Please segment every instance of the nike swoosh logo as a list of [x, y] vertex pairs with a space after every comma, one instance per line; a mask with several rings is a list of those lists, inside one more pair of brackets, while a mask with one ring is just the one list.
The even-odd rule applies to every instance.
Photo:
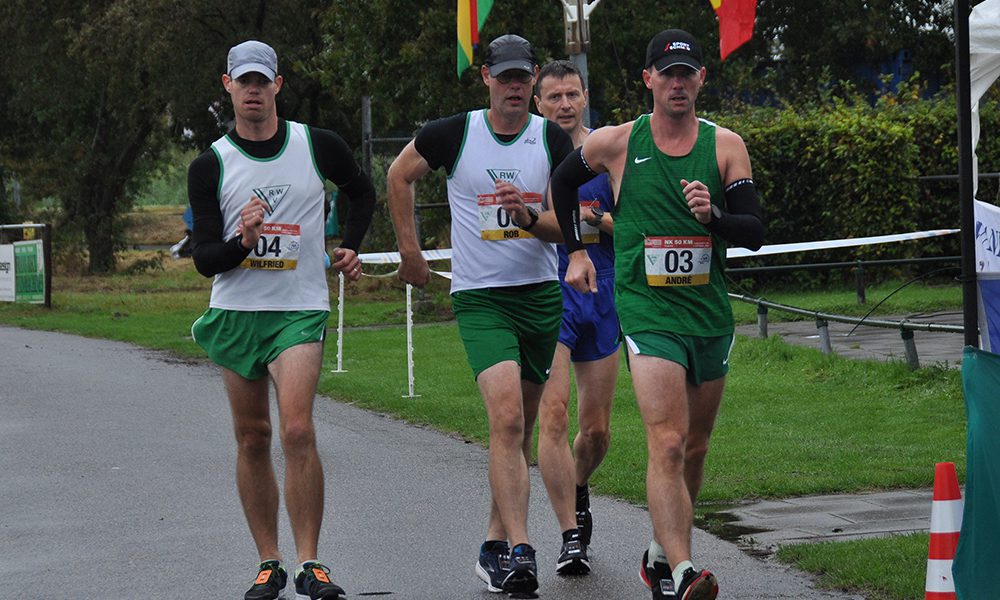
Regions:
[[634, 164], [640, 164], [649, 160], [653, 157], [652, 156], [648, 157], [641, 158], [641, 160], [637, 155], [634, 159]]

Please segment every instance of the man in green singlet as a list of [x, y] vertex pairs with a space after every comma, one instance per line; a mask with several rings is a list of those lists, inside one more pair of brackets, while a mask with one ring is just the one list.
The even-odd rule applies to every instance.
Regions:
[[594, 131], [581, 148], [561, 164], [552, 178], [553, 202], [570, 258], [565, 281], [581, 292], [597, 292], [595, 270], [580, 240], [577, 188], [598, 173], [608, 172], [615, 195], [615, 299], [626, 343], [635, 392], [646, 430], [648, 451], [647, 492], [654, 539], [642, 560], [642, 574], [655, 599], [712, 600], [719, 594], [715, 574], [691, 564], [692, 507], [700, 489], [709, 441], [722, 396], [735, 327], [723, 277], [727, 244], [757, 249], [763, 242], [764, 226], [746, 147], [738, 134], [695, 116], [695, 102], [706, 79], [700, 45], [688, 32], [668, 29], [654, 36], [648, 45], [643, 80], [653, 97], [653, 111], [631, 122]]

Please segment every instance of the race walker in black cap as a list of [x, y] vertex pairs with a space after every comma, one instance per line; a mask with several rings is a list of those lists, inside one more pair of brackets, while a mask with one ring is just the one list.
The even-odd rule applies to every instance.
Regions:
[[[559, 329], [562, 306], [554, 245], [537, 239], [529, 232], [546, 195], [551, 169], [572, 151], [572, 142], [559, 126], [528, 112], [537, 67], [531, 45], [521, 36], [505, 35], [490, 42], [480, 74], [490, 94], [490, 107], [432, 121], [422, 128], [391, 165], [387, 179], [389, 204], [401, 257], [399, 279], [422, 288], [431, 277], [426, 261], [421, 255], [414, 222], [414, 183], [433, 169], [446, 170], [453, 247], [451, 297], [471, 369], [477, 381], [489, 417], [489, 480], [493, 501], [486, 538], [474, 570], [492, 592], [531, 593], [538, 587], [535, 552], [529, 543], [527, 531], [530, 436], [543, 386], [548, 376]], [[534, 207], [536, 216], [520, 228], [502, 205], [507, 197], [515, 197]]]
[[732, 245], [756, 249], [763, 243], [764, 223], [753, 182], [749, 156], [742, 139], [735, 133], [696, 116], [695, 103], [706, 78], [699, 43], [682, 30], [664, 30], [650, 40], [642, 80], [653, 96], [653, 111], [625, 124], [593, 131], [582, 147], [559, 166], [552, 179], [553, 203], [570, 257], [565, 281], [581, 292], [597, 292], [595, 270], [581, 242], [577, 188], [598, 173], [608, 172], [614, 192], [615, 301], [628, 352], [635, 394], [646, 429], [648, 451], [647, 490], [654, 540], [643, 557], [642, 572], [654, 599], [713, 600], [719, 592], [715, 575], [692, 564], [691, 549], [692, 507], [701, 487], [705, 457], [722, 396], [734, 334], [734, 324], [724, 276], [726, 247]]
[[322, 360], [329, 301], [326, 274], [325, 224], [327, 203], [324, 183], [331, 180], [348, 199], [349, 213], [342, 245], [333, 251], [332, 268], [355, 282], [362, 274], [357, 252], [374, 212], [374, 189], [345, 142], [334, 132], [278, 118], [275, 100], [283, 85], [274, 49], [253, 39], [231, 48], [222, 82], [233, 103], [235, 127], [192, 162], [188, 176], [188, 192], [193, 214], [193, 260], [200, 274], [214, 278], [209, 309], [191, 328], [195, 340], [222, 370], [237, 437], [236, 479], [239, 495], [260, 560], [255, 581], [245, 595], [245, 600], [270, 600], [280, 597], [288, 578], [277, 543], [279, 493], [271, 457], [270, 382], [275, 386], [285, 463], [285, 500], [296, 544], [297, 562], [294, 583], [298, 600], [336, 600], [343, 597], [343, 589], [330, 581], [330, 569], [316, 558], [323, 513], [323, 471], [317, 451], [312, 411]]

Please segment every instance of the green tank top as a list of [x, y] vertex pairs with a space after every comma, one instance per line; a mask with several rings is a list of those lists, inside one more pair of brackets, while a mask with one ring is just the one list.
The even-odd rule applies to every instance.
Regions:
[[614, 211], [615, 281], [615, 298], [623, 332], [627, 335], [644, 331], [668, 331], [680, 334], [710, 337], [732, 334], [734, 323], [724, 278], [726, 244], [695, 219], [682, 192], [681, 179], [701, 181], [709, 188], [713, 204], [724, 207], [724, 192], [716, 155], [716, 124], [700, 119], [698, 137], [689, 155], [676, 157], [663, 154], [653, 142], [649, 114], [638, 117], [631, 131], [618, 200]]

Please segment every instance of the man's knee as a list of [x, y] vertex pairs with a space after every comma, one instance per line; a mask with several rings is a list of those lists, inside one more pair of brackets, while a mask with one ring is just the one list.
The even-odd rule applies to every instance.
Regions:
[[265, 454], [270, 451], [271, 443], [272, 429], [270, 423], [266, 421], [253, 422], [253, 423], [243, 424], [235, 428], [235, 435], [239, 453], [254, 455]]
[[566, 403], [558, 398], [553, 398], [546, 394], [543, 398], [540, 409], [540, 434], [543, 435], [565, 439], [568, 429], [568, 409]]
[[495, 411], [490, 417], [490, 430], [491, 444], [495, 442], [505, 446], [519, 446], [523, 443], [524, 439], [525, 426], [522, 411]]
[[680, 467], [684, 462], [686, 454], [686, 437], [678, 431], [662, 428], [648, 431], [648, 449], [651, 462], [662, 464], [670, 468]]
[[310, 421], [303, 419], [297, 419], [282, 423], [282, 444], [286, 454], [309, 449], [315, 446], [315, 429]]
[[607, 448], [610, 443], [611, 433], [608, 424], [603, 423], [599, 424], [592, 424], [582, 425], [579, 433], [582, 443], [591, 448]]

